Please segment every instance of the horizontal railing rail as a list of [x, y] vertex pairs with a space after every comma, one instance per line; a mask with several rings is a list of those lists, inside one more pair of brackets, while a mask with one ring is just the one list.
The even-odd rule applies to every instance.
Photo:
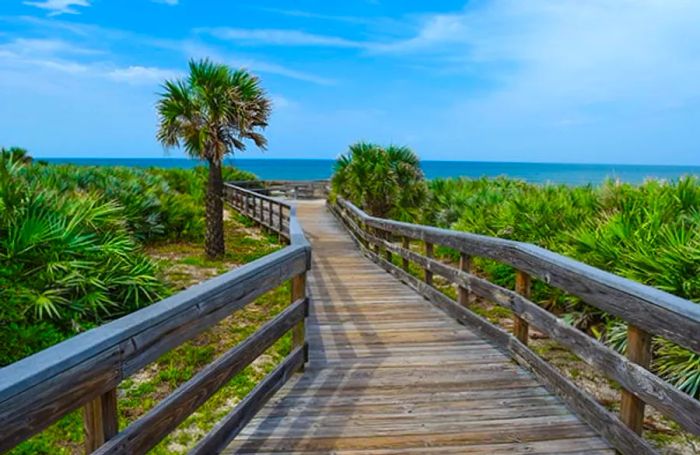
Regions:
[[[0, 452], [10, 449], [74, 410], [83, 407], [86, 452], [143, 454], [171, 432], [219, 389], [287, 332], [292, 331], [292, 352], [237, 406], [197, 446], [195, 453], [209, 453], [219, 450], [237, 434], [236, 430], [252, 418], [272, 393], [284, 384], [290, 374], [302, 367], [308, 356], [303, 329], [309, 306], [305, 291], [305, 276], [310, 267], [311, 248], [297, 220], [294, 208], [285, 204], [277, 223], [280, 233], [290, 244], [280, 250], [111, 322], [76, 336], [22, 360], [0, 369]], [[117, 389], [119, 383], [169, 351], [194, 337], [287, 281], [291, 281], [291, 305], [235, 347], [210, 364], [136, 421], [119, 432]], [[262, 196], [254, 195], [250, 199], [270, 201]]]
[[238, 187], [261, 194], [268, 195], [280, 195], [292, 199], [325, 199], [330, 192], [330, 180], [322, 180], [267, 180], [235, 181], [230, 183]]
[[[700, 435], [700, 402], [647, 370], [651, 359], [651, 335], [658, 335], [696, 352], [700, 351], [700, 306], [672, 295], [589, 266], [530, 244], [372, 217], [339, 196], [329, 208], [344, 224], [368, 256], [460, 321], [474, 327], [531, 371], [566, 401], [570, 407], [620, 451], [629, 454], [656, 453], [650, 444], [641, 437], [645, 402], [692, 433]], [[580, 298], [586, 303], [619, 317], [629, 323], [627, 358], [529, 300], [532, 277]], [[622, 386], [620, 417], [608, 411], [528, 347], [530, 325], [571, 351], [595, 369]], [[515, 291], [494, 284], [472, 273], [471, 262], [474, 257], [488, 258], [511, 266], [517, 271]], [[473, 295], [511, 310], [514, 315], [512, 335], [468, 309]], [[433, 257], [434, 244], [454, 249], [460, 256], [459, 266], [454, 266], [440, 261]], [[433, 275], [439, 275], [457, 288], [457, 302], [433, 286]], [[423, 270], [423, 280], [408, 271], [411, 262]], [[411, 240], [424, 243], [423, 255], [410, 248]], [[401, 258], [400, 265], [394, 264], [393, 254]]]

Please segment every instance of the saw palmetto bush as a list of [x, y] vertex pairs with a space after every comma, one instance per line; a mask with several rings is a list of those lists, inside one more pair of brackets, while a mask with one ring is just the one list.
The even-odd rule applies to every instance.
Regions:
[[[535, 185], [507, 178], [484, 179], [439, 179], [430, 182], [428, 199], [421, 212], [421, 222], [448, 228], [533, 243], [596, 267], [700, 303], [700, 180], [691, 176], [668, 182], [650, 180], [638, 185], [609, 181], [600, 186]], [[573, 324], [598, 336], [620, 351], [625, 349], [626, 325], [570, 296], [537, 282], [534, 289], [534, 299], [558, 313]], [[700, 356], [659, 338], [655, 343], [654, 369], [663, 377], [694, 396], [700, 396]], [[476, 264], [484, 274], [500, 284], [512, 286], [514, 275], [512, 268], [491, 261], [477, 260]]]
[[34, 178], [32, 169], [20, 161], [3, 159], [0, 165], [0, 319], [0, 364], [6, 364], [50, 345], [69, 335], [98, 324], [106, 319], [127, 313], [159, 299], [164, 293], [164, 286], [155, 278], [156, 264], [139, 251], [139, 243], [128, 229], [124, 208], [115, 201], [95, 192], [52, 187], [44, 181]]
[[362, 207], [370, 214], [381, 217], [390, 217], [405, 221], [414, 220], [427, 195], [427, 188], [417, 155], [410, 148], [392, 145], [385, 147], [369, 143], [360, 142], [350, 146], [348, 152], [338, 158], [332, 180], [334, 192]]
[[[0, 364], [6, 364], [49, 346], [71, 335], [144, 306], [161, 298], [167, 290], [156, 278], [156, 264], [140, 251], [144, 244], [172, 239], [201, 240], [204, 236], [204, 191], [207, 174], [206, 168], [184, 169], [147, 169], [33, 164], [26, 154], [3, 151], [0, 167]], [[255, 176], [225, 166], [224, 177], [231, 180], [246, 180]]]

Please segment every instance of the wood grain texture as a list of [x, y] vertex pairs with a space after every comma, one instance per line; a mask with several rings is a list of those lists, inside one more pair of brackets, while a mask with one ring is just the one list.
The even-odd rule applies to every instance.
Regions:
[[[522, 318], [515, 312], [513, 320], [513, 335], [521, 342], [526, 345], [528, 344], [529, 336], [529, 329], [528, 322]], [[527, 299], [530, 297], [531, 289], [531, 280], [528, 274], [521, 271], [516, 271], [515, 282], [515, 291]]]
[[[559, 398], [544, 389], [533, 375], [518, 365], [479, 332], [464, 326], [364, 257], [339, 223], [319, 203], [299, 203], [299, 220], [305, 226], [314, 251], [307, 283], [310, 301], [307, 335], [309, 362], [305, 371], [285, 385], [231, 443], [224, 453], [526, 453], [534, 451], [544, 453], [591, 452], [612, 453], [610, 446], [569, 411]], [[384, 253], [377, 255], [385, 264]]]
[[[629, 325], [628, 332], [627, 357], [633, 362], [644, 368], [649, 368], [652, 358], [652, 335], [635, 326]], [[637, 434], [642, 435], [645, 406], [645, 402], [629, 391], [623, 390], [621, 394], [621, 403], [620, 416], [621, 420]]]
[[[694, 434], [700, 434], [700, 402], [694, 399], [652, 373], [571, 326], [517, 293], [501, 287], [475, 276], [461, 271], [432, 259], [426, 258], [414, 252], [395, 247], [394, 252], [402, 257], [406, 257], [423, 268], [428, 268], [452, 282], [465, 287], [478, 296], [509, 309], [529, 323], [576, 354], [585, 361], [608, 377], [617, 381], [624, 387]], [[382, 239], [369, 238], [374, 242]]]

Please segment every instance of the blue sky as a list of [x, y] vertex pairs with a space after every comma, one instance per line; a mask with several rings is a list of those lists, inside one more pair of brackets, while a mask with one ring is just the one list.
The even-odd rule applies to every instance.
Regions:
[[0, 0], [0, 146], [24, 145], [36, 156], [162, 157], [165, 153], [154, 137], [157, 121], [154, 106], [161, 81], [181, 75], [189, 58], [208, 57], [235, 67], [246, 67], [260, 76], [276, 107], [267, 132], [270, 144], [264, 154], [251, 147], [244, 156], [279, 158], [333, 158], [356, 140], [411, 145], [424, 159], [664, 164], [700, 164], [700, 0], [587, 0], [399, 1], [369, 0], [349, 1], [245, 2], [202, 0]]

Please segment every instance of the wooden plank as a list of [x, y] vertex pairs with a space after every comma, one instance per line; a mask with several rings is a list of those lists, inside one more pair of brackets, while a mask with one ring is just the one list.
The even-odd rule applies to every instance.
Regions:
[[[631, 362], [635, 363], [646, 369], [650, 366], [652, 355], [652, 336], [648, 333], [632, 325], [628, 326], [628, 335], [627, 356]], [[644, 401], [639, 398], [631, 391], [623, 390], [621, 396], [621, 405], [620, 416], [622, 421], [636, 433], [641, 435], [643, 430], [644, 411], [645, 405]]]
[[[523, 319], [515, 312], [513, 320], [514, 323], [513, 328], [513, 334], [519, 341], [526, 345], [528, 344], [529, 332], [529, 327], [527, 321]], [[523, 272], [518, 270], [515, 277], [515, 291], [527, 299], [530, 297], [531, 289], [531, 281], [529, 275]]]
[[[608, 448], [606, 444], [596, 437], [578, 437], [546, 441], [508, 442], [492, 444], [452, 445], [427, 446], [418, 442], [415, 447], [360, 449], [353, 449], [333, 450], [333, 454], [346, 455], [392, 455], [415, 454], [443, 455], [456, 453], [476, 455], [544, 454], [593, 455], [611, 455], [615, 452]], [[232, 454], [255, 453], [259, 455], [289, 455], [301, 452], [295, 451], [285, 451], [263, 452], [258, 450], [251, 452], [241, 448], [227, 450], [223, 453]], [[309, 455], [327, 455], [327, 451], [313, 451], [302, 452]]]
[[[424, 271], [424, 280], [427, 285], [432, 286], [433, 284], [433, 273], [427, 267]], [[433, 253], [433, 244], [429, 242], [425, 242], [424, 249], [425, 247], [425, 256], [432, 259]]]
[[[554, 368], [514, 337], [457, 303], [431, 286], [429, 286], [379, 257], [375, 255], [370, 255], [371, 259], [410, 285], [440, 308], [461, 322], [476, 328], [493, 342], [510, 353], [522, 365], [532, 370], [551, 390], [562, 398], [572, 410], [610, 442], [623, 454], [655, 454], [656, 452], [649, 444], [628, 428], [623, 423], [570, 381]], [[457, 273], [464, 273], [459, 271], [452, 269]]]
[[[295, 348], [304, 346], [306, 342], [306, 330], [305, 319], [309, 312], [307, 305], [304, 317], [296, 324], [292, 330], [292, 347]], [[300, 299], [306, 299], [307, 294], [306, 289], [306, 272], [292, 278], [291, 287], [291, 297], [292, 301]], [[305, 363], [308, 359], [308, 352], [305, 352]]]
[[304, 362], [304, 346], [297, 348], [272, 372], [248, 394], [244, 400], [240, 403], [223, 419], [190, 451], [191, 455], [220, 453], [239, 433], [263, 406], [274, 393], [279, 390], [294, 372], [300, 369]]
[[83, 420], [85, 439], [85, 450], [88, 454], [93, 452], [116, 434], [118, 429], [118, 422], [117, 403], [116, 388], [111, 390], [96, 398], [87, 403], [83, 408]]
[[236, 374], [242, 370], [273, 344], [278, 339], [303, 319], [306, 311], [307, 299], [297, 301], [259, 329], [254, 334], [207, 366], [148, 412], [97, 450], [96, 454], [125, 454], [144, 453], [154, 446], [173, 430]]
[[584, 334], [522, 296], [485, 280], [421, 256], [413, 252], [395, 249], [396, 254], [410, 256], [412, 261], [429, 268], [453, 282], [468, 287], [476, 294], [492, 302], [510, 309], [531, 324], [569, 349], [589, 364], [610, 378], [617, 381], [627, 390], [632, 392], [644, 401], [652, 405], [662, 413], [677, 422], [687, 430], [695, 434], [700, 434], [700, 403], [652, 373], [630, 361], [601, 343]]
[[[469, 289], [463, 286], [458, 286], [458, 303], [464, 307], [468, 307], [470, 302], [470, 294]], [[469, 273], [471, 270], [471, 256], [460, 251], [459, 270]], [[408, 258], [403, 258], [403, 260], [408, 262]]]
[[[403, 236], [402, 239], [402, 246], [405, 250], [410, 248], [410, 241], [409, 237]], [[402, 267], [407, 273], [409, 270], [409, 260], [406, 258], [402, 258]]]

